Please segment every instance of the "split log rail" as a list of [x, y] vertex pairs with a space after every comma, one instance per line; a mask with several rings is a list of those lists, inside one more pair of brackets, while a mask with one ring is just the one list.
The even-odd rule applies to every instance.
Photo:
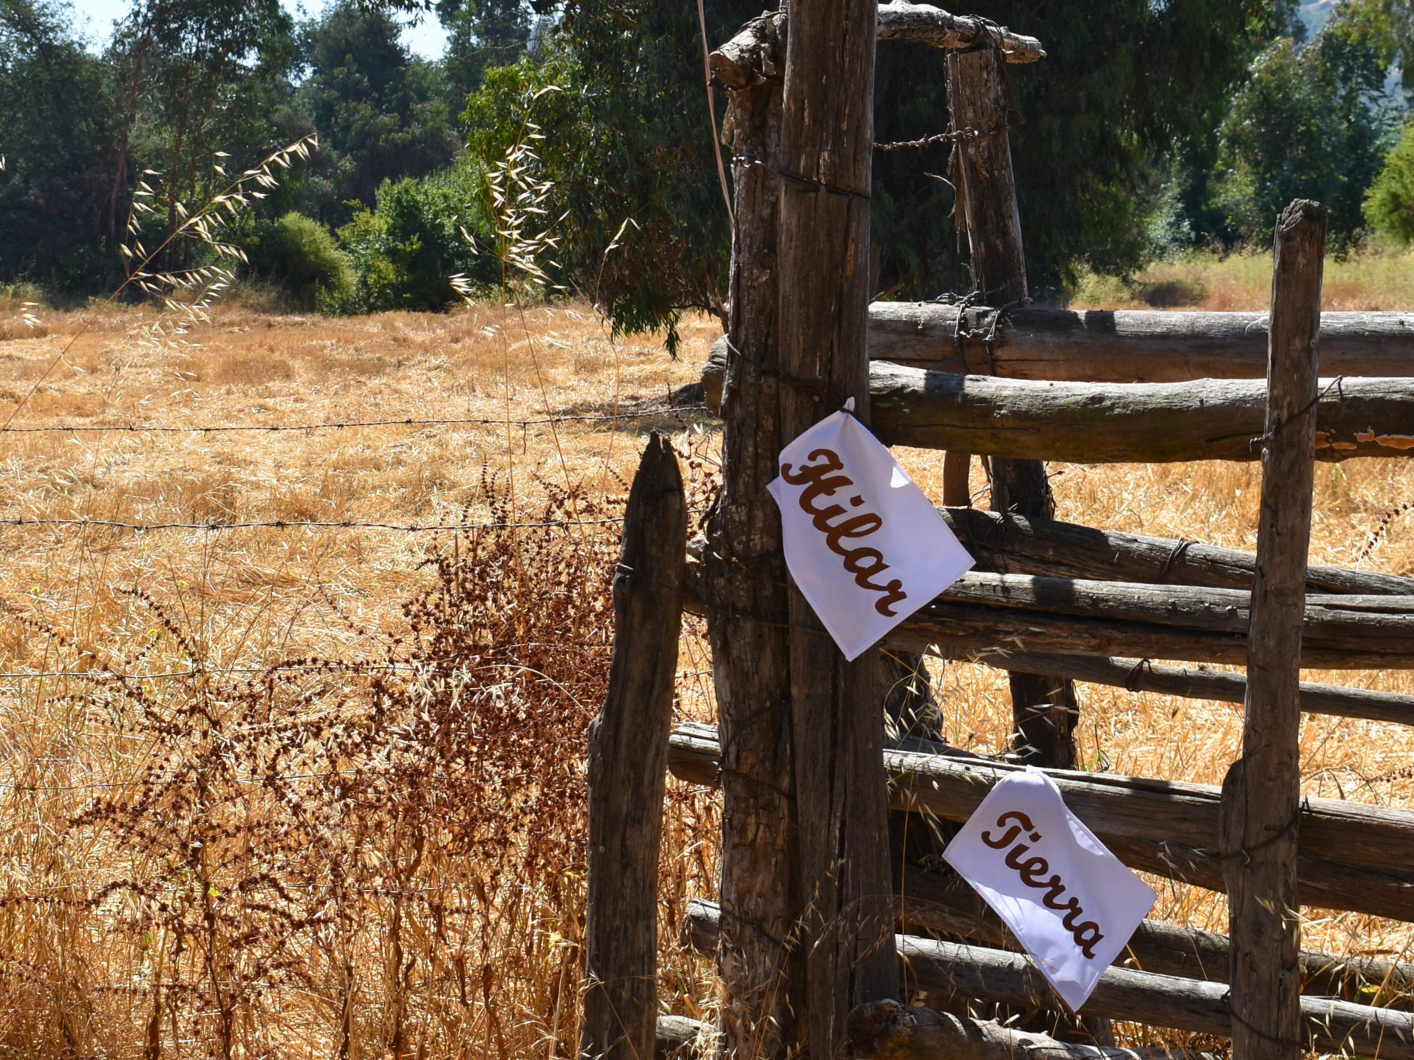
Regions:
[[[661, 804], [661, 761], [680, 781], [720, 789], [723, 805], [721, 907], [694, 901], [684, 923], [684, 945], [716, 957], [724, 991], [719, 1028], [663, 1017], [655, 1027], [658, 1056], [702, 1050], [763, 1060], [792, 1056], [985, 1060], [1211, 1060], [1205, 1054], [1130, 1050], [1039, 1034], [973, 1018], [978, 1000], [1023, 1013], [1064, 1010], [997, 918], [963, 882], [899, 847], [880, 862], [886, 810], [930, 833], [967, 820], [991, 787], [1020, 766], [914, 739], [883, 745], [876, 658], [845, 667], [787, 577], [774, 504], [765, 491], [781, 447], [849, 394], [883, 442], [949, 452], [942, 515], [978, 565], [887, 637], [882, 647], [991, 666], [1011, 674], [1020, 756], [1046, 767], [1072, 810], [1131, 868], [1229, 896], [1232, 936], [1146, 920], [1083, 1009], [1091, 1030], [1110, 1018], [1232, 1039], [1234, 1060], [1293, 1060], [1305, 1048], [1414, 1060], [1414, 965], [1301, 949], [1303, 906], [1414, 922], [1414, 812], [1301, 795], [1295, 740], [1301, 712], [1414, 725], [1414, 696], [1300, 680], [1300, 666], [1347, 672], [1414, 669], [1414, 578], [1307, 563], [1313, 461], [1414, 456], [1414, 313], [1319, 313], [1325, 215], [1316, 204], [1296, 202], [1277, 221], [1272, 309], [1268, 313], [1080, 312], [1029, 308], [1001, 87], [1004, 65], [1044, 60], [1043, 42], [972, 17], [899, 1], [877, 7], [877, 40], [911, 40], [950, 50], [950, 134], [958, 151], [958, 199], [980, 293], [961, 301], [863, 304], [858, 244], [868, 229], [868, 48], [859, 48], [859, 8], [837, 0], [812, 7], [790, 0], [711, 53], [713, 83], [728, 94], [735, 200], [729, 329], [703, 371], [707, 394], [724, 418], [723, 494], [681, 571], [666, 562], [651, 620], [623, 612], [609, 697], [591, 749], [590, 930], [583, 1057], [646, 1055], [653, 1010], [644, 898], [657, 853], [643, 835]], [[1256, 553], [1056, 522], [1042, 461], [1082, 462], [1262, 461], [1263, 489]], [[1244, 706], [1243, 746], [1222, 787], [1069, 770], [1075, 681]], [[667, 738], [661, 670], [681, 607], [707, 616], [721, 728], [682, 725]], [[969, 453], [989, 461], [996, 512], [976, 511], [957, 496]], [[638, 666], [619, 663], [635, 642], [654, 645]], [[1048, 713], [1053, 738], [1027, 722]]]

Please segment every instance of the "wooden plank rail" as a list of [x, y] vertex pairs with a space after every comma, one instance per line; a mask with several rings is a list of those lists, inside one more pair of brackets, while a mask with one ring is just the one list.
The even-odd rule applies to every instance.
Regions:
[[[1136, 659], [1043, 655], [998, 650], [977, 654], [970, 659], [999, 669], [1060, 675], [1080, 681], [1180, 697], [1243, 704], [1248, 683], [1242, 674], [1199, 668], [1174, 667]], [[1414, 696], [1309, 682], [1299, 683], [1300, 705], [1302, 712], [1414, 725]]]
[[1022, 64], [1034, 62], [1046, 56], [1040, 42], [1035, 38], [1018, 34], [974, 16], [959, 16], [930, 5], [909, 3], [903, 0], [878, 5], [877, 40], [882, 41], [905, 41], [925, 44], [945, 50], [972, 51], [993, 42], [1000, 49], [1008, 64]]
[[[1203, 379], [1180, 383], [1110, 383], [1044, 382], [961, 375], [874, 361], [870, 381], [872, 429], [884, 444], [951, 450], [962, 448], [1003, 458], [1098, 463], [1258, 460], [1265, 416], [1267, 386], [1260, 381]], [[1414, 379], [1323, 379], [1317, 409], [1316, 459], [1333, 462], [1363, 456], [1414, 456]]]
[[[927, 993], [931, 1002], [976, 998], [1033, 1009], [1039, 1005], [1062, 1008], [1040, 976], [1022, 953], [897, 933], [895, 940], [907, 987]], [[1084, 1013], [1227, 1037], [1231, 1031], [1223, 981], [1197, 980], [1114, 966], [1109, 968], [1084, 1009]], [[1414, 1013], [1352, 1003], [1308, 994], [1301, 999], [1301, 1008], [1312, 1042], [1323, 1051], [1345, 1047], [1361, 1055], [1414, 1060]], [[710, 952], [715, 939], [713, 914], [720, 915], [712, 904], [695, 901], [689, 911], [692, 932], [683, 941], [699, 952]]]
[[[961, 658], [1011, 647], [1030, 654], [1124, 656], [1194, 662], [1246, 664], [1250, 593], [1231, 590], [970, 572], [944, 594], [914, 614], [885, 639], [888, 644], [910, 651], [933, 651], [946, 658]], [[1414, 669], [1414, 597], [1320, 594], [1307, 597], [1301, 657], [1303, 666], [1330, 669]]]
[[[930, 1002], [979, 998], [1022, 1007], [1062, 1007], [1047, 984], [1023, 954], [899, 934], [897, 942], [908, 985], [927, 992]], [[1232, 1032], [1226, 985], [1113, 967], [1106, 970], [1084, 1008], [1085, 1014], [1226, 1037]], [[1300, 1014], [1313, 1051], [1326, 1052], [1345, 1050], [1363, 1056], [1394, 1060], [1414, 1060], [1414, 1013], [1308, 996], [1300, 998]]]
[[[1005, 573], [1250, 590], [1255, 568], [1255, 554], [1191, 541], [1149, 537], [1012, 514], [1005, 515], [967, 507], [939, 508], [944, 520], [978, 562], [977, 570]], [[1307, 566], [1307, 592], [1373, 595], [1414, 595], [1414, 578], [1314, 565]]]
[[[1248, 593], [1231, 589], [1171, 586], [970, 572], [943, 595], [921, 609], [884, 638], [887, 645], [906, 651], [933, 654], [943, 658], [995, 662], [999, 668], [1029, 672], [1030, 663], [1013, 667], [1005, 663], [1006, 652], [1034, 659], [1044, 656], [1097, 657], [1246, 665]], [[1414, 669], [1414, 596], [1309, 594], [1301, 659], [1304, 667], [1336, 670]], [[1311, 711], [1406, 722], [1407, 698], [1352, 690], [1344, 697], [1335, 686], [1311, 686]], [[698, 613], [710, 611], [696, 566], [692, 563], [686, 607]], [[1211, 698], [1226, 699], [1228, 686], [1216, 679], [1196, 681], [1219, 693]], [[1113, 667], [1096, 666], [1092, 672], [1108, 675], [1092, 679], [1113, 684]], [[1382, 713], [1358, 713], [1365, 704]], [[1148, 690], [1185, 692], [1154, 686]]]
[[[948, 935], [970, 943], [1011, 950], [1020, 949], [1010, 932], [970, 886], [959, 877], [905, 866], [901, 878], [896, 880], [896, 919], [903, 933]], [[1142, 922], [1114, 964], [1154, 973], [1221, 983], [1228, 982], [1230, 949], [1226, 935], [1149, 919]], [[1390, 1005], [1407, 1011], [1414, 1000], [1414, 967], [1368, 957], [1343, 957], [1304, 950], [1300, 955], [1303, 993], [1354, 1000], [1365, 990], [1375, 992]], [[681, 945], [707, 957], [715, 953], [721, 912], [717, 903], [693, 898], [687, 905], [680, 932]]]
[[1030, 1060], [1216, 1060], [1215, 1054], [1157, 1048], [1128, 1049], [1061, 1041], [1044, 1034], [1012, 1029], [1001, 1024], [886, 1000], [859, 1007], [850, 1017], [849, 1028], [853, 1055], [864, 1060], [1015, 1060], [1022, 1056]]
[[[1007, 311], [998, 322], [990, 354], [985, 339], [991, 332], [992, 310], [978, 307], [966, 310], [961, 328], [963, 359], [957, 355], [957, 307], [938, 303], [874, 302], [870, 308], [870, 358], [959, 372], [1023, 379], [1099, 382], [1174, 382], [1205, 378], [1264, 379], [1267, 366], [1268, 312], [1214, 312], [1150, 310], [1082, 311], [1022, 308]], [[1414, 312], [1326, 312], [1321, 319], [1321, 370], [1327, 376], [1414, 377]]]
[[[1263, 379], [1266, 373], [1268, 316], [1267, 312], [1105, 311], [1014, 309], [1003, 314], [993, 333], [991, 308], [977, 307], [964, 310], [961, 328], [957, 328], [958, 307], [939, 303], [874, 302], [870, 307], [869, 358], [959, 374], [991, 375], [1011, 379], [1106, 383], [1170, 383], [1201, 379]], [[1329, 312], [1322, 314], [1321, 369], [1328, 377], [1414, 377], [1414, 312]], [[727, 347], [719, 340], [702, 372], [709, 406], [717, 406]]]
[[[1219, 789], [1210, 786], [1049, 769], [1069, 807], [1130, 867], [1218, 891], [1226, 890], [1218, 844]], [[1414, 921], [1414, 849], [1414, 813], [1330, 799], [1304, 799], [1299, 829], [1298, 879], [1301, 904]], [[884, 764], [891, 777], [890, 808], [928, 813], [944, 820], [965, 822], [995, 783], [1020, 767], [969, 757], [885, 750]], [[679, 726], [670, 738], [669, 768], [676, 777], [694, 783], [716, 785], [719, 748], [714, 731], [705, 726]]]

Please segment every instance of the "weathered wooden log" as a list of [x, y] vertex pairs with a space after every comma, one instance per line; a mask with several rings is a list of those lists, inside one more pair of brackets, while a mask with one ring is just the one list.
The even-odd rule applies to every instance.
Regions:
[[[1245, 663], [1250, 593], [1232, 590], [969, 572], [889, 635], [887, 643], [921, 651], [933, 644], [944, 658], [1014, 647], [1033, 654], [1096, 654], [1228, 663]], [[1414, 667], [1414, 597], [1322, 594], [1307, 596], [1301, 657], [1305, 666], [1338, 669]], [[1145, 645], [1145, 650], [1105, 651], [1103, 646], [1113, 640]], [[1052, 646], [1069, 640], [1072, 647]]]
[[[713, 1036], [713, 1031], [701, 1021], [681, 1016], [666, 1015], [657, 1017], [653, 1056], [655, 1060], [691, 1060], [698, 1055], [697, 1048], [704, 1036]], [[713, 1050], [704, 1055], [714, 1055]]]
[[[1175, 382], [1205, 378], [1265, 379], [1267, 363], [1267, 312], [1081, 311], [1021, 308], [1006, 311], [992, 328], [994, 310], [984, 307], [966, 308], [959, 328], [957, 306], [935, 303], [874, 302], [870, 308], [870, 358], [939, 369], [960, 374], [994, 375], [1018, 379], [1100, 382]], [[1406, 377], [1414, 375], [1414, 312], [1329, 312], [1322, 315], [1321, 371], [1329, 377]]]
[[[1258, 376], [1261, 363], [1251, 359], [1250, 352], [1266, 353], [1267, 325], [1251, 334], [1251, 351], [1203, 358], [1183, 358], [1176, 353], [1144, 353], [1151, 361], [1137, 366], [1118, 356], [1090, 358], [1084, 346], [1061, 346], [1055, 349], [1039, 346], [1027, 355], [1046, 353], [1046, 358], [1023, 363], [1008, 363], [1008, 348], [997, 348], [995, 371], [985, 361], [969, 355], [969, 373], [952, 371], [960, 361], [886, 356], [892, 350], [880, 337], [878, 318], [872, 318], [870, 390], [891, 401], [916, 401], [911, 389], [923, 377], [895, 370], [902, 366], [917, 372], [933, 371], [939, 376], [997, 376], [993, 387], [977, 391], [975, 383], [967, 399], [1005, 415], [1015, 394], [1034, 394], [1034, 390], [1009, 388], [999, 381], [1107, 384], [1169, 384], [1150, 391], [1112, 391], [1108, 389], [1062, 389], [1041, 405], [1043, 409], [1076, 417], [1075, 402], [1117, 400], [1111, 407], [1117, 416], [1137, 415], [1136, 399], [1154, 400], [1171, 415], [1199, 404], [1199, 400], [1236, 399], [1245, 410], [1235, 423], [1245, 432], [1251, 424], [1258, 428], [1239, 441], [1260, 437], [1261, 405], [1254, 393], [1266, 393], [1265, 387], [1221, 387], [1214, 380], [1248, 380]], [[1328, 377], [1321, 387], [1329, 386], [1338, 375], [1346, 378], [1322, 398], [1322, 414], [1343, 430], [1333, 437], [1318, 438], [1318, 459], [1343, 459], [1337, 455], [1379, 451], [1391, 456], [1414, 448], [1408, 421], [1383, 424], [1390, 428], [1383, 444], [1358, 437], [1379, 421], [1362, 424], [1354, 409], [1335, 421], [1325, 411], [1340, 404], [1340, 390], [1347, 396], [1365, 392], [1376, 410], [1399, 407], [1392, 394], [1408, 394], [1407, 385], [1391, 381], [1414, 377], [1414, 314], [1397, 314], [1406, 324], [1390, 324], [1389, 353], [1367, 352], [1366, 343], [1348, 342], [1361, 349], [1341, 358], [1339, 330], [1332, 335], [1331, 319], [1343, 314], [1327, 314], [1322, 318], [1321, 369]], [[977, 424], [975, 406], [968, 419], [951, 412], [952, 418], [928, 428], [929, 437], [951, 437], [954, 445], [970, 439], [966, 424]], [[712, 356], [703, 367], [703, 382], [709, 408], [718, 408], [725, 362]], [[964, 400], [958, 393], [928, 397], [951, 408]], [[1239, 442], [1219, 437], [1230, 452]], [[1345, 336], [1359, 335], [1352, 321]], [[1209, 443], [1209, 435], [1185, 434]], [[1150, 459], [1140, 447], [1134, 459]], [[1208, 411], [1200, 421], [1207, 424], [1215, 414]], [[1380, 314], [1347, 314], [1351, 317], [1380, 317]], [[923, 445], [900, 438], [894, 444]], [[1250, 455], [1231, 459], [1257, 459], [1255, 450]], [[1159, 317], [1203, 314], [1151, 314]], [[998, 431], [1019, 430], [1019, 427], [997, 427]], [[1356, 445], [1356, 449], [1332, 448], [1338, 445]], [[888, 302], [875, 302], [874, 311]], [[1173, 386], [1186, 381], [1191, 387]]]
[[[940, 508], [943, 518], [977, 562], [977, 571], [1250, 590], [1255, 567], [1255, 554], [1190, 541], [1150, 537], [1014, 515], [1002, 515], [976, 508]], [[1367, 595], [1414, 595], [1414, 578], [1312, 565], [1307, 568], [1307, 592]]]
[[[1211, 786], [1047, 769], [1061, 789], [1067, 805], [1130, 867], [1218, 891], [1226, 890], [1218, 844], [1219, 789]], [[1414, 921], [1414, 825], [1414, 813], [1336, 800], [1310, 798], [1303, 800], [1298, 861], [1299, 894], [1303, 905], [1361, 912]], [[1020, 767], [967, 757], [886, 750], [883, 759], [891, 778], [890, 807], [927, 813], [947, 821], [966, 822], [994, 783]], [[717, 744], [707, 727], [678, 727], [670, 740], [669, 767], [675, 776], [694, 783], [715, 784]]]
[[717, 967], [724, 986], [720, 1028], [726, 1054], [779, 1060], [793, 1052], [803, 1003], [801, 954], [784, 943], [803, 909], [794, 829], [795, 801], [790, 749], [788, 609], [778, 510], [765, 487], [776, 476], [776, 456], [785, 443], [779, 413], [777, 232], [783, 161], [780, 147], [785, 13], [772, 11], [753, 21], [711, 57], [714, 74], [727, 91], [735, 220], [729, 282], [729, 335], [732, 354], [727, 361], [723, 406], [722, 489], [705, 531], [710, 545], [701, 564], [701, 596], [717, 605], [707, 615], [717, 705], [728, 752], [724, 764], [720, 899], [732, 916], [722, 934]]
[[[1003, 949], [1019, 950], [1016, 939], [972, 887], [959, 877], [907, 866], [896, 884], [895, 911], [900, 933], [952, 936], [957, 940]], [[1217, 933], [1144, 919], [1114, 963], [1118, 966], [1160, 974], [1223, 983], [1228, 982], [1230, 953], [1228, 937]], [[1311, 951], [1301, 951], [1302, 993], [1353, 1000], [1378, 996], [1381, 1004], [1408, 1010], [1414, 1002], [1414, 967], [1370, 957], [1343, 957]], [[684, 947], [705, 956], [714, 955], [721, 911], [714, 902], [695, 898], [688, 903], [678, 940]]]
[[[911, 41], [949, 50], [967, 50], [993, 43], [1001, 49], [1008, 63], [1031, 63], [1046, 55], [1039, 41], [971, 16], [959, 16], [930, 5], [898, 1], [878, 6], [877, 41]], [[746, 24], [733, 38], [717, 48], [708, 59], [715, 86], [734, 91], [759, 85], [769, 78], [779, 78], [783, 69], [788, 24], [785, 9], [767, 12]]]
[[[973, 573], [961, 577], [944, 595], [925, 606], [887, 636], [886, 643], [905, 650], [932, 652], [944, 658], [961, 658], [1014, 648], [1034, 655], [1096, 655], [1244, 665], [1246, 657], [1249, 594], [1229, 590]], [[1414, 601], [1407, 597], [1322, 594], [1308, 597], [1301, 659], [1304, 666], [1331, 669], [1414, 668]]]
[[[778, 298], [779, 422], [782, 441], [790, 441], [852, 398], [856, 418], [870, 423], [867, 343], [877, 0], [784, 0], [789, 13], [781, 120], [782, 182], [776, 252]], [[854, 709], [858, 703], [883, 704], [883, 671], [877, 651], [846, 660], [793, 580], [788, 591], [790, 744], [797, 812], [788, 825], [797, 837], [803, 905], [789, 935], [803, 963], [805, 991], [796, 1048], [814, 1057], [835, 1057], [845, 1050], [845, 1020], [858, 1004], [897, 992], [898, 970], [887, 949], [892, 925], [885, 779], [880, 767], [883, 733], [880, 713]], [[754, 711], [778, 709], [778, 702], [757, 700]]]
[[[1151, 663], [1147, 660], [1074, 656], [1036, 655], [1002, 650], [972, 656], [970, 660], [1001, 669], [1064, 675], [1074, 680], [1181, 697], [1240, 704], [1245, 701], [1247, 680], [1240, 674], [1203, 668], [1183, 668]], [[1300, 708], [1302, 712], [1410, 725], [1414, 725], [1414, 696], [1309, 682], [1300, 682]]]
[[1000, 1024], [885, 1000], [861, 1007], [849, 1016], [849, 1035], [854, 1055], [862, 1060], [1017, 1060], [1022, 1056], [1030, 1060], [1215, 1060], [1213, 1054], [1157, 1048], [1127, 1049], [1061, 1041], [1042, 1033], [1015, 1030]]
[[1241, 758], [1230, 767], [1223, 783], [1220, 826], [1230, 920], [1232, 1037], [1235, 1060], [1298, 1060], [1303, 1048], [1298, 963], [1301, 936], [1297, 871], [1301, 792], [1299, 680], [1315, 456], [1321, 288], [1327, 217], [1320, 204], [1299, 199], [1283, 210], [1276, 223], [1266, 418], [1262, 442], [1262, 480], [1255, 577], [1251, 596], [1247, 682]]
[[[1266, 385], [1256, 381], [1203, 379], [1179, 384], [1110, 384], [1042, 382], [959, 375], [875, 361], [871, 371], [872, 429], [884, 444], [940, 449], [970, 447], [973, 451], [1014, 459], [1039, 459], [1092, 463], [1259, 459], [1265, 413]], [[1348, 379], [1322, 381], [1317, 411], [1316, 459], [1333, 462], [1360, 456], [1414, 456], [1414, 379]]]
[[[902, 935], [898, 936], [899, 952], [909, 970], [908, 985], [943, 998], [981, 998], [1009, 1005], [1060, 1007], [1061, 1003], [1024, 954]], [[1234, 1025], [1224, 985], [1112, 967], [1105, 971], [1083, 1010], [1086, 1014], [1230, 1038]], [[1304, 1035], [1315, 1052], [1345, 1051], [1386, 1060], [1414, 1060], [1414, 1013], [1371, 1007], [1333, 999], [1304, 997], [1299, 1000]]]
[[925, 44], [941, 49], [967, 51], [991, 45], [999, 49], [1009, 64], [1031, 63], [1045, 57], [1041, 42], [1035, 38], [1018, 34], [974, 16], [959, 16], [929, 5], [908, 3], [904, 0], [878, 5], [878, 41], [905, 41]]
[[[949, 122], [953, 129], [977, 129], [984, 134], [957, 142], [952, 158], [958, 213], [969, 242], [973, 280], [983, 299], [995, 304], [1017, 305], [1028, 298], [1027, 272], [1007, 126], [1011, 108], [1003, 58], [996, 46], [951, 53], [947, 58]], [[1065, 768], [1075, 765], [1073, 731], [1078, 711], [1073, 686], [1064, 679], [1016, 672], [1009, 675], [1013, 717], [1013, 747], [1017, 754], [1033, 764]], [[989, 464], [990, 506], [997, 511], [1047, 519], [1054, 514], [1054, 501], [1044, 466], [1036, 459], [1012, 460], [1006, 453], [996, 454]], [[982, 452], [956, 434], [944, 462], [945, 503], [965, 503], [972, 452]], [[871, 399], [875, 387], [871, 372]]]
[[590, 726], [588, 738], [588, 884], [581, 1054], [607, 1060], [639, 1060], [653, 1048], [657, 1010], [656, 901], [665, 773], [681, 622], [686, 536], [686, 503], [677, 462], [669, 442], [653, 433], [642, 458], [626, 507], [622, 551], [613, 586], [615, 633], [607, 695], [603, 709]]

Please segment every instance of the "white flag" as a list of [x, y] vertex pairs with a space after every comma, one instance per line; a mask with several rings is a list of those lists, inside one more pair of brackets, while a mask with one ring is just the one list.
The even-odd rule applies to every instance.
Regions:
[[1028, 769], [997, 784], [948, 846], [943, 857], [966, 878], [1011, 929], [1054, 990], [1076, 1012], [1089, 997], [1105, 968], [1117, 957], [1156, 899], [1154, 892], [1110, 852], [1066, 806], [1055, 783], [1043, 773]]
[[812, 426], [780, 451], [779, 476], [768, 487], [781, 510], [785, 558], [795, 582], [847, 659], [853, 660], [970, 569], [973, 562], [931, 503], [886, 449], [853, 415], [841, 410]]

